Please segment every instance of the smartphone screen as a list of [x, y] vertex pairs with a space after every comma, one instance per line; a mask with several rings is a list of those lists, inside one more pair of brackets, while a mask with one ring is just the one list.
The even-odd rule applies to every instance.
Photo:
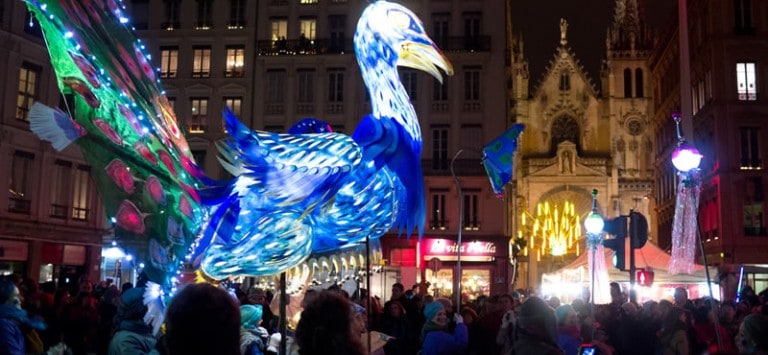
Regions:
[[579, 355], [595, 355], [596, 353], [596, 349], [594, 345], [592, 344], [582, 344], [579, 351]]

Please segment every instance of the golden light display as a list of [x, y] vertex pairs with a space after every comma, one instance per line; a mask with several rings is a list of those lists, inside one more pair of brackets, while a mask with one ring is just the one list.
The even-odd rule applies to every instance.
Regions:
[[542, 255], [562, 256], [567, 254], [574, 253], [578, 256], [580, 252], [578, 240], [582, 237], [580, 217], [575, 211], [574, 203], [566, 199], [562, 206], [550, 205], [549, 201], [537, 204], [535, 216], [525, 210], [520, 215], [521, 227], [518, 231], [518, 238], [528, 238], [527, 246], [523, 251], [524, 255], [535, 254], [537, 262], [541, 260]]

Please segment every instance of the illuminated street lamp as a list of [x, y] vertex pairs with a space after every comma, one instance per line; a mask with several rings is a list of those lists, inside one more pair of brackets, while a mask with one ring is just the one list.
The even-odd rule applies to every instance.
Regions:
[[604, 226], [604, 220], [601, 215], [597, 212], [597, 189], [592, 189], [592, 209], [585, 219], [584, 224], [587, 234], [588, 249], [592, 254], [592, 261], [590, 266], [591, 280], [591, 303], [595, 304], [595, 276], [597, 267], [596, 260], [596, 256], [598, 253], [598, 246], [601, 246], [602, 240], [602, 234]]

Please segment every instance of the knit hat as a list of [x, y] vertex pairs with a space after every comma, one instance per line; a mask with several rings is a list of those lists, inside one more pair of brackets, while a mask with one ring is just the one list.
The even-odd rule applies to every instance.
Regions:
[[262, 305], [243, 305], [240, 307], [241, 315], [241, 323], [244, 327], [248, 328], [252, 328], [256, 327], [261, 320], [263, 315], [263, 309]]
[[741, 332], [746, 339], [753, 341], [758, 349], [763, 350], [768, 350], [768, 317], [761, 314], [751, 314], [745, 317], [741, 326]]
[[553, 310], [545, 301], [540, 298], [534, 296], [527, 299], [521, 307], [520, 313], [517, 319], [517, 324], [520, 329], [528, 333], [535, 333], [541, 337], [545, 337], [548, 341], [556, 343], [557, 339], [557, 319]]
[[444, 307], [441, 302], [435, 301], [433, 301], [425, 306], [424, 309], [424, 314], [427, 321], [427, 322], [433, 319], [437, 313], [444, 309]]
[[144, 305], [143, 298], [145, 288], [137, 287], [127, 290], [122, 293], [119, 307], [118, 308], [118, 316], [123, 320], [135, 320], [142, 319], [147, 311], [147, 307]]

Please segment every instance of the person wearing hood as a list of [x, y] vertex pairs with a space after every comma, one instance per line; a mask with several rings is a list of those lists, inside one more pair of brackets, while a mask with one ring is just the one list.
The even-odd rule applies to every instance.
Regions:
[[456, 325], [452, 334], [448, 332], [449, 321], [446, 315], [446, 311], [442, 303], [438, 301], [433, 301], [424, 307], [424, 314], [426, 322], [422, 329], [420, 338], [422, 342], [422, 355], [453, 354], [464, 354], [468, 345], [468, 331], [467, 327], [463, 322], [462, 316], [458, 312], [453, 315]]
[[240, 306], [241, 316], [240, 341], [241, 355], [263, 355], [269, 340], [269, 334], [266, 329], [260, 326], [263, 314], [263, 308], [261, 304], [252, 305], [248, 304]]
[[42, 342], [36, 332], [47, 328], [44, 323], [36, 319], [30, 318], [25, 310], [21, 309], [21, 298], [18, 287], [8, 278], [4, 278], [0, 280], [0, 355], [21, 355], [31, 353], [41, 353], [44, 351]]
[[522, 306], [517, 321], [517, 338], [514, 345], [515, 354], [559, 355], [565, 354], [558, 346], [558, 336], [557, 321], [554, 310], [544, 301], [540, 298], [534, 296], [527, 299]]
[[120, 298], [114, 323], [116, 331], [113, 337], [109, 343], [108, 351], [108, 355], [134, 354], [148, 354], [153, 350], [156, 344], [156, 339], [153, 335], [151, 326], [147, 324], [143, 320], [148, 308], [143, 303], [144, 288], [132, 288], [125, 291]]

